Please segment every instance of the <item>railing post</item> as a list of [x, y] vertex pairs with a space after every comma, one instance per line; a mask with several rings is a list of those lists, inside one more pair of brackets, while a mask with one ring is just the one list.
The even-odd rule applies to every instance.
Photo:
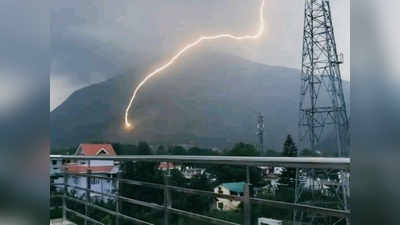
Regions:
[[[90, 197], [91, 183], [91, 179], [90, 174], [91, 176], [90, 160], [88, 160], [88, 167], [87, 174], [88, 176], [86, 178], [86, 189], [87, 187], [86, 194], [86, 199], [88, 203], [87, 205], [86, 203], [85, 208], [85, 216], [89, 217], [89, 213], [88, 204], [91, 204], [90, 203]], [[87, 219], [85, 219], [84, 222], [85, 225], [87, 225]]]
[[250, 194], [250, 173], [249, 166], [246, 166], [246, 182], [244, 192], [244, 205], [243, 203], [244, 209], [244, 224], [247, 225], [251, 225], [251, 213]]
[[64, 177], [64, 186], [63, 186], [64, 188], [62, 200], [62, 211], [63, 221], [66, 221], [66, 205], [67, 189], [67, 172], [64, 166], [64, 171], [63, 175], [64, 173], [63, 179]]
[[121, 164], [118, 169], [118, 171], [116, 177], [116, 192], [115, 194], [116, 198], [115, 196], [116, 211], [115, 224], [118, 225], [119, 225], [119, 221], [120, 205], [119, 197], [120, 187], [120, 172]]
[[169, 162], [167, 162], [167, 170], [163, 173], [164, 183], [164, 225], [168, 225], [169, 223], [169, 216], [168, 207], [172, 206], [171, 205], [171, 199], [169, 189], [168, 190], [170, 172], [169, 167]]

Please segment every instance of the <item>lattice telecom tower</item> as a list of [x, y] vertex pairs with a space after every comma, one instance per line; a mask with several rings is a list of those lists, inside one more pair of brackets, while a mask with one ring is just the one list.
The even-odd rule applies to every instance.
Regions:
[[260, 153], [264, 153], [264, 138], [263, 140], [264, 132], [264, 118], [262, 114], [260, 112], [259, 115], [257, 117], [257, 132], [256, 134], [258, 138], [258, 149]]
[[[349, 156], [349, 125], [342, 85], [340, 66], [342, 62], [337, 53], [329, 0], [305, 0], [304, 26], [301, 80], [299, 111], [299, 141], [301, 150], [306, 148], [314, 152], [322, 149], [318, 149], [321, 140], [330, 140], [326, 138], [334, 134], [336, 141], [332, 149], [337, 157]], [[327, 171], [319, 172], [313, 169], [311, 170], [298, 170], [297, 173], [295, 196], [295, 202], [300, 203], [321, 206], [333, 205], [337, 202], [337, 208], [343, 210], [348, 210], [348, 204], [349, 191], [348, 182], [348, 173], [344, 173], [339, 171]], [[334, 193], [335, 201], [331, 196], [329, 201], [319, 194], [315, 194], [315, 176], [319, 173], [325, 173], [327, 180], [337, 182], [336, 188]], [[301, 220], [317, 224], [333, 224], [338, 221], [330, 219], [329, 221], [314, 215], [307, 215], [304, 213], [294, 212], [294, 224], [300, 224]], [[350, 221], [342, 220], [348, 224]]]

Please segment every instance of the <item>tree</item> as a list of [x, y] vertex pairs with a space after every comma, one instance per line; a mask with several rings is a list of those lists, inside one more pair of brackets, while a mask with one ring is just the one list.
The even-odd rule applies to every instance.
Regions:
[[210, 156], [215, 156], [219, 154], [218, 152], [214, 151], [211, 149], [205, 149], [197, 147], [193, 147], [191, 148], [187, 151], [187, 155], [193, 155]]
[[[296, 169], [294, 168], [284, 168], [279, 181], [282, 184], [287, 186], [291, 188], [295, 186], [296, 173]], [[287, 157], [296, 157], [298, 151], [292, 138], [289, 134], [284, 143], [283, 149], [282, 156]]]
[[106, 215], [100, 222], [101, 222], [106, 225], [112, 225], [113, 223], [113, 221], [110, 215]]
[[[207, 168], [207, 172], [208, 172], [216, 176], [218, 183], [231, 182], [237, 182], [246, 181], [246, 167], [242, 166], [220, 165], [213, 165]], [[257, 156], [260, 154], [252, 144], [239, 143], [234, 145], [232, 149], [225, 152], [224, 155], [229, 156]], [[250, 177], [252, 183], [257, 184], [262, 178], [262, 173], [260, 169], [256, 167], [250, 167]]]
[[259, 156], [259, 152], [257, 150], [253, 145], [240, 142], [241, 143], [235, 144], [235, 146], [230, 151], [226, 152], [226, 155], [231, 156]]
[[307, 149], [305, 149], [301, 152], [301, 156], [308, 157], [317, 157], [321, 155], [319, 153], [306, 148]]
[[182, 146], [175, 146], [169, 149], [169, 154], [174, 155], [186, 155], [187, 152], [186, 151]]
[[268, 149], [265, 154], [265, 156], [270, 157], [276, 157], [280, 156], [280, 153], [274, 150], [270, 149]]
[[160, 145], [157, 149], [156, 154], [159, 155], [167, 155], [167, 151], [163, 145]]
[[137, 149], [137, 154], [140, 155], [150, 155], [152, 154], [150, 146], [145, 142], [139, 142]]
[[76, 149], [76, 147], [68, 147], [66, 148], [51, 148], [50, 150], [51, 154], [66, 155], [71, 155], [75, 153]]
[[298, 151], [292, 138], [291, 135], [288, 135], [284, 143], [283, 152], [282, 151], [282, 156], [287, 157], [297, 157], [297, 153]]
[[126, 144], [117, 143], [113, 143], [112, 145], [117, 155], [132, 155], [137, 154], [137, 147], [136, 145]]

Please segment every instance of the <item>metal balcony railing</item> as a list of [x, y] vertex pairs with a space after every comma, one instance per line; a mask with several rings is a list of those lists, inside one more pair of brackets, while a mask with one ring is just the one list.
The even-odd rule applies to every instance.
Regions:
[[[63, 183], [51, 183], [52, 188], [56, 190], [51, 193], [51, 199], [60, 199], [61, 205], [51, 205], [50, 210], [61, 208], [63, 220], [67, 220], [68, 215], [72, 214], [82, 219], [85, 224], [107, 224], [89, 216], [87, 212], [91, 209], [98, 210], [113, 217], [113, 224], [119, 225], [122, 220], [129, 221], [129, 223], [151, 225], [152, 223], [121, 213], [121, 202], [127, 203], [153, 209], [162, 212], [163, 224], [169, 225], [169, 216], [172, 214], [202, 221], [209, 224], [226, 225], [240, 225], [233, 222], [196, 213], [172, 207], [171, 191], [192, 195], [208, 196], [225, 199], [239, 201], [243, 203], [243, 220], [242, 224], [247, 225], [253, 224], [251, 216], [251, 205], [256, 204], [263, 205], [291, 210], [296, 210], [318, 214], [319, 215], [346, 219], [350, 217], [350, 210], [345, 210], [334, 208], [321, 207], [312, 205], [257, 198], [252, 196], [250, 180], [250, 168], [265, 166], [304, 169], [312, 169], [335, 170], [346, 171], [349, 175], [350, 167], [350, 158], [319, 158], [297, 157], [240, 157], [218, 156], [174, 156], [168, 155], [122, 156], [92, 156], [51, 155], [50, 160], [65, 161], [86, 161], [89, 168], [92, 160], [111, 160], [120, 164], [127, 162], [155, 162], [159, 163], [163, 162], [181, 164], [210, 165], [221, 165], [240, 166], [246, 168], [246, 177], [243, 195], [230, 195], [208, 191], [175, 186], [169, 184], [170, 175], [166, 170], [163, 174], [163, 183], [157, 183], [147, 182], [122, 178], [119, 173], [114, 177], [99, 176], [91, 173], [90, 170], [86, 173], [71, 173], [61, 168], [60, 172], [52, 175], [63, 178]], [[134, 199], [126, 196], [122, 196], [119, 191], [120, 184], [140, 186], [146, 188], [157, 189], [163, 192], [163, 203], [161, 204]], [[91, 179], [101, 179], [115, 182], [117, 189], [112, 193], [105, 193], [100, 191], [92, 190], [90, 182]], [[91, 194], [96, 194], [113, 199], [116, 206], [112, 209], [99, 205], [91, 201]], [[78, 186], [67, 183], [68, 176], [86, 177], [87, 183], [85, 187]], [[67, 206], [67, 201], [73, 202], [84, 207], [84, 213]], [[71, 190], [84, 192], [85, 198], [77, 198], [68, 194]]]

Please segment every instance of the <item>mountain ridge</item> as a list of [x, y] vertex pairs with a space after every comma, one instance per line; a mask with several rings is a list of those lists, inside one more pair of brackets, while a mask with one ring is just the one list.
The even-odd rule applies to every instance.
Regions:
[[[184, 58], [145, 85], [138, 95], [129, 117], [136, 128], [130, 132], [123, 129], [123, 113], [132, 91], [135, 86], [144, 76], [149, 69], [139, 68], [90, 86], [78, 90], [72, 94], [60, 105], [53, 110], [50, 115], [51, 123], [51, 146], [69, 146], [89, 141], [104, 140], [115, 142], [134, 143], [141, 140], [157, 144], [190, 144], [205, 147], [229, 147], [240, 141], [256, 144], [256, 117], [259, 111], [264, 114], [266, 131], [265, 139], [267, 148], [280, 149], [284, 138], [288, 134], [297, 135], [297, 123], [298, 97], [300, 82], [300, 70], [278, 66], [270, 66], [244, 59], [240, 57], [218, 52], [196, 50], [185, 54]], [[349, 82], [343, 81], [346, 99], [349, 99]]]

